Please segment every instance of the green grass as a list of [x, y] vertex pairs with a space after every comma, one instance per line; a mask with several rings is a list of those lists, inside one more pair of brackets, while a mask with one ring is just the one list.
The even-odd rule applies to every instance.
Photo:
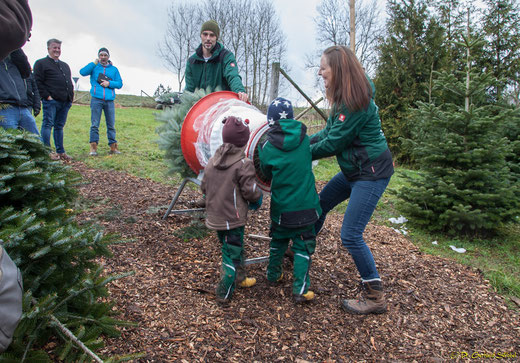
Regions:
[[[397, 217], [400, 215], [396, 215], [395, 202], [395, 197], [390, 194], [387, 191], [380, 200], [371, 221], [381, 224], [387, 224], [390, 217]], [[326, 159], [320, 159], [318, 165], [313, 169], [316, 180], [323, 181], [328, 181], [341, 170], [334, 156]], [[411, 173], [412, 172], [402, 168], [396, 168], [396, 174], [391, 179], [387, 190], [391, 189], [398, 190], [404, 184], [404, 179], [397, 176], [397, 172]], [[333, 210], [339, 213], [344, 213], [348, 202], [342, 202]]]
[[[443, 236], [426, 234], [420, 231], [411, 231], [410, 238], [423, 252], [448, 258], [454, 259], [463, 264], [471, 266], [481, 271], [490, 282], [497, 292], [504, 295], [512, 295], [520, 298], [520, 244], [519, 240], [520, 232], [520, 225], [516, 224], [502, 230], [500, 235], [492, 239], [472, 239], [474, 240], [450, 238]], [[450, 248], [450, 244], [456, 247], [467, 249], [465, 253], [457, 253]], [[437, 241], [436, 246], [431, 242]]]
[[[85, 105], [74, 105], [70, 111], [64, 134], [65, 148], [68, 154], [94, 168], [124, 171], [136, 176], [172, 185], [179, 185], [180, 177], [167, 174], [167, 167], [163, 160], [163, 154], [155, 142], [158, 137], [155, 130], [158, 125], [154, 117], [155, 109], [138, 107], [116, 109], [116, 122], [117, 138], [122, 155], [109, 155], [106, 135], [106, 128], [103, 117], [100, 128], [99, 157], [88, 157], [89, 146], [90, 108]], [[493, 239], [462, 239], [456, 240], [440, 235], [427, 234], [421, 231], [409, 230], [408, 238], [424, 252], [452, 259], [480, 270], [498, 292], [505, 295], [512, 295], [520, 298], [520, 225], [516, 223], [503, 229], [500, 236]], [[400, 213], [395, 208], [396, 197], [387, 190], [398, 190], [406, 183], [400, 173], [413, 175], [414, 171], [398, 167], [385, 194], [380, 201], [372, 219], [374, 223], [395, 227], [387, 220], [391, 217], [399, 217]], [[317, 180], [327, 181], [340, 170], [334, 158], [322, 159], [314, 170]], [[450, 249], [450, 245], [465, 248], [468, 252], [461, 254]], [[341, 203], [335, 210], [340, 213], [344, 212], [347, 203]], [[104, 216], [109, 219], [117, 215], [118, 211], [114, 210]], [[139, 98], [131, 101], [135, 104], [140, 104]], [[41, 115], [37, 122], [41, 125]], [[438, 245], [433, 245], [432, 241], [437, 241]]]
[[[174, 184], [179, 183], [179, 178], [167, 174], [167, 167], [163, 160], [163, 152], [159, 150], [157, 143], [158, 135], [154, 132], [158, 124], [155, 120], [154, 114], [159, 111], [149, 108], [116, 108], [116, 136], [121, 154], [117, 155], [108, 154], [109, 149], [106, 134], [106, 126], [103, 115], [100, 125], [100, 139], [98, 147], [98, 157], [89, 157], [89, 151], [90, 107], [85, 105], [73, 105], [70, 110], [64, 132], [64, 145], [66, 152], [76, 160], [82, 161], [94, 168], [107, 169], [125, 171], [131, 174], [163, 183]], [[37, 116], [37, 124], [41, 126], [41, 116]]]
[[[115, 103], [120, 106], [125, 107], [142, 107], [155, 108], [156, 103], [154, 99], [151, 97], [131, 95], [119, 95], [118, 93]], [[75, 91], [74, 104], [80, 104], [89, 105], [91, 97], [89, 91]]]

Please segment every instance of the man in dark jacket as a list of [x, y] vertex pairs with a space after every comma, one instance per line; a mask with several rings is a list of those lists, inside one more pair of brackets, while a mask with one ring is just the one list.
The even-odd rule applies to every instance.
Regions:
[[35, 120], [27, 106], [27, 93], [26, 84], [24, 78], [29, 77], [31, 70], [30, 65], [24, 52], [20, 49], [11, 52], [4, 60], [0, 61], [0, 126], [8, 129], [10, 128], [15, 129], [20, 128], [38, 135], [38, 131]]
[[65, 152], [63, 144], [63, 131], [66, 121], [68, 112], [72, 104], [74, 93], [70, 67], [64, 62], [59, 59], [61, 52], [61, 41], [55, 39], [51, 39], [47, 42], [48, 56], [35, 62], [34, 69], [34, 73], [39, 92], [42, 100], [43, 110], [43, 117], [41, 131], [41, 137], [42, 141], [46, 146], [50, 147], [50, 136], [52, 128], [53, 130], [53, 136], [57, 154], [56, 158], [64, 160], [70, 160], [70, 158]]
[[213, 19], [204, 23], [201, 28], [201, 43], [194, 54], [190, 56], [187, 62], [185, 74], [186, 85], [185, 90], [191, 92], [195, 91], [195, 89], [205, 89], [209, 87], [213, 92], [217, 87], [223, 90], [229, 90], [238, 93], [240, 100], [247, 102], [248, 97], [239, 74], [235, 57], [233, 53], [224, 47], [221, 43], [217, 42], [220, 34], [220, 29], [218, 25]]

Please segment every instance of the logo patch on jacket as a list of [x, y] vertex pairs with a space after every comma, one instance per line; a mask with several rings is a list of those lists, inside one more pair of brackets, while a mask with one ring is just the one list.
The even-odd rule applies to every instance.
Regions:
[[343, 114], [340, 114], [338, 118], [341, 122], [344, 122], [346, 118], [347, 117]]
[[230, 63], [231, 68], [232, 67], [235, 67], [235, 63]]

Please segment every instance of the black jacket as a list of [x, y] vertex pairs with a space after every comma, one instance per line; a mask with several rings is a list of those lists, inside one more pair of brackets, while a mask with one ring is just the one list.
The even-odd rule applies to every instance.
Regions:
[[9, 56], [0, 62], [0, 103], [9, 104], [20, 106], [25, 106], [27, 99], [26, 85], [23, 78], [30, 76], [30, 65], [24, 52], [20, 49], [10, 52]]
[[25, 104], [26, 107], [33, 109], [35, 117], [39, 114], [41, 109], [41, 101], [39, 92], [37, 86], [36, 82], [31, 71], [30, 77], [25, 80], [26, 84], [27, 94], [27, 101]]
[[59, 60], [57, 62], [48, 56], [47, 57], [37, 60], [34, 66], [34, 74], [40, 95], [42, 100], [47, 100], [49, 94], [54, 100], [62, 102], [72, 102], [74, 93], [70, 67], [64, 62]]

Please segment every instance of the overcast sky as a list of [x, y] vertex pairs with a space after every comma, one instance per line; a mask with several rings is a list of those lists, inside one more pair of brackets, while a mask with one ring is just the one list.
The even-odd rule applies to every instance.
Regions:
[[[73, 77], [80, 77], [77, 85], [80, 91], [90, 89], [88, 77], [81, 77], [78, 70], [96, 58], [98, 49], [103, 46], [109, 49], [112, 62], [120, 71], [124, 85], [119, 93], [140, 95], [142, 90], [151, 96], [159, 84], [169, 85], [176, 91], [177, 83], [174, 74], [167, 70], [158, 54], [158, 45], [164, 36], [167, 23], [167, 9], [174, 0], [93, 0], [87, 1], [55, 0], [29, 0], [33, 15], [33, 28], [31, 40], [23, 47], [32, 65], [38, 59], [47, 55], [46, 41], [52, 37], [63, 41], [61, 59], [70, 65]], [[322, 0], [273, 0], [280, 17], [282, 28], [287, 37], [288, 53], [288, 60], [291, 67], [290, 76], [313, 98], [316, 93], [312, 83], [313, 73], [304, 70], [305, 56], [315, 50], [315, 27], [312, 19], [316, 14], [316, 7]], [[295, 101], [301, 97], [294, 93], [282, 95]]]

